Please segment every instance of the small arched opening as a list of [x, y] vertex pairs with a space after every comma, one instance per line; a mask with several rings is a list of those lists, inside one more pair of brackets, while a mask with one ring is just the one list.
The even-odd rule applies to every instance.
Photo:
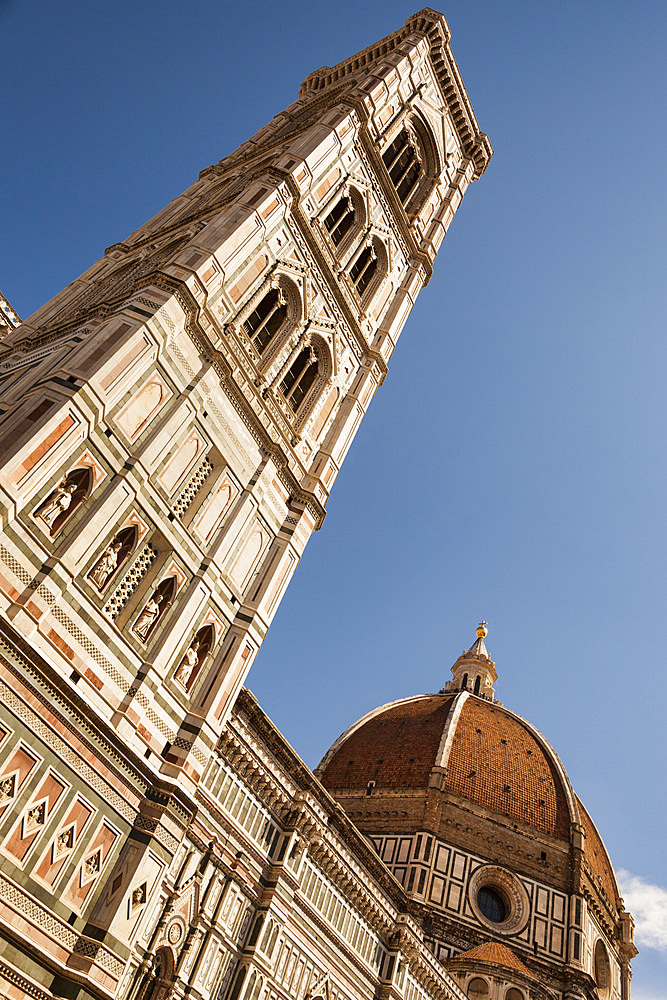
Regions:
[[165, 1000], [169, 995], [173, 982], [175, 966], [173, 954], [170, 948], [162, 947], [156, 952], [151, 969], [143, 976], [136, 994], [136, 1000]]

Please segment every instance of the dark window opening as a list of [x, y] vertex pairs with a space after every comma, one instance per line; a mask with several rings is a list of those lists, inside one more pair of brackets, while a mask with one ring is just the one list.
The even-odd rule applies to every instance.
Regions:
[[376, 273], [378, 266], [378, 261], [373, 246], [367, 245], [359, 255], [350, 269], [350, 276], [360, 297], [364, 295], [369, 286], [372, 279]]
[[507, 908], [501, 895], [491, 888], [485, 887], [479, 890], [477, 897], [477, 902], [480, 910], [487, 919], [495, 923], [501, 923], [506, 919], [507, 913]]
[[481, 680], [479, 674], [476, 678], [474, 686], [474, 695], [479, 695], [480, 689]]
[[408, 133], [404, 128], [383, 153], [383, 159], [398, 195], [404, 207], [406, 207], [418, 186], [422, 176], [422, 168], [419, 155], [415, 145]]
[[271, 289], [262, 299], [244, 322], [243, 327], [246, 334], [252, 341], [260, 354], [264, 353], [287, 317], [287, 302], [282, 289]]
[[317, 376], [319, 367], [317, 355], [311, 346], [303, 349], [294, 361], [281, 383], [280, 390], [292, 409], [296, 413], [314, 383]]
[[348, 195], [339, 200], [332, 210], [324, 220], [324, 224], [332, 239], [335, 245], [339, 245], [350, 230], [354, 223], [355, 214], [353, 205]]

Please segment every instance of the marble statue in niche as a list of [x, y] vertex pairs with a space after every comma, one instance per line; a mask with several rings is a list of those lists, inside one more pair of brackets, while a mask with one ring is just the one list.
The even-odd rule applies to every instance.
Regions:
[[195, 639], [192, 644], [187, 650], [181, 663], [175, 673], [175, 678], [183, 687], [187, 688], [187, 684], [198, 661], [198, 656], [199, 642]]
[[64, 476], [43, 502], [37, 506], [33, 513], [34, 517], [44, 522], [49, 530], [51, 537], [55, 536], [68, 519], [90, 494], [93, 483], [93, 477], [91, 468], [87, 467], [73, 469]]
[[171, 604], [177, 592], [177, 580], [175, 576], [170, 576], [163, 580], [141, 610], [132, 627], [132, 631], [143, 643], [147, 642], [158, 621]]
[[163, 603], [164, 599], [161, 594], [157, 593], [151, 596], [137, 618], [131, 630], [140, 638], [142, 642], [146, 642], [161, 613], [160, 605]]
[[91, 571], [89, 576], [99, 591], [101, 591], [116, 568], [118, 563], [118, 556], [123, 544], [120, 541], [115, 540], [108, 545]]
[[133, 524], [118, 531], [101, 554], [89, 572], [88, 577], [97, 589], [101, 592], [134, 550], [138, 540], [139, 535], [137, 526]]
[[186, 691], [190, 690], [209, 652], [215, 637], [215, 632], [213, 626], [209, 624], [198, 630], [174, 674], [174, 678]]
[[50, 530], [52, 529], [55, 521], [60, 515], [68, 511], [72, 503], [73, 495], [76, 490], [76, 483], [68, 483], [65, 476], [60, 482], [44, 503], [35, 511], [35, 515], [45, 522]]

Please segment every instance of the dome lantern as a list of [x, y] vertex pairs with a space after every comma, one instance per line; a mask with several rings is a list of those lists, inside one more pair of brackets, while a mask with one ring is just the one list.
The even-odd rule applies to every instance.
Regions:
[[481, 621], [478, 625], [476, 631], [477, 638], [468, 650], [462, 653], [452, 667], [453, 680], [446, 683], [445, 692], [463, 690], [491, 701], [495, 700], [495, 693], [493, 685], [497, 678], [494, 661], [490, 658], [484, 641], [488, 633], [487, 622]]

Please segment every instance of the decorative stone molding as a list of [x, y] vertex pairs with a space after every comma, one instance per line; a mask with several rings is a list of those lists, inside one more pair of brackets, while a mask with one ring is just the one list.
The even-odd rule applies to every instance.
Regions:
[[[484, 865], [474, 871], [470, 879], [467, 892], [469, 903], [478, 920], [488, 929], [497, 933], [510, 935], [517, 934], [523, 929], [530, 915], [530, 901], [525, 889], [517, 877], [508, 870], [496, 865]], [[494, 890], [503, 898], [507, 908], [507, 914], [502, 922], [494, 922], [488, 919], [480, 909], [477, 899], [480, 890], [487, 887]]]

